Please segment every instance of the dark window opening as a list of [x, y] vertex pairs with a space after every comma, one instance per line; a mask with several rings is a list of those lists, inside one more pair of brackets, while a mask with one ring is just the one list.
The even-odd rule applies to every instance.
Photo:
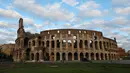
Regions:
[[57, 48], [60, 48], [60, 42], [61, 41], [57, 40]]

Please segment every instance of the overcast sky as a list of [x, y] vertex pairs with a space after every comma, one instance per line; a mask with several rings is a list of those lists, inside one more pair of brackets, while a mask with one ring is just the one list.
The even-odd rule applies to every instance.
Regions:
[[16, 39], [16, 35], [18, 27], [18, 21], [21, 16], [24, 20], [25, 31], [28, 31], [32, 33], [38, 33], [41, 31], [49, 29], [64, 28], [74, 28], [94, 30], [102, 31], [105, 37], [111, 38], [116, 37], [118, 44], [119, 47], [122, 47], [127, 50], [126, 51], [130, 49], [130, 23], [129, 25], [130, 21], [130, 0], [0, 0], [0, 44], [9, 43], [14, 43], [15, 39]]

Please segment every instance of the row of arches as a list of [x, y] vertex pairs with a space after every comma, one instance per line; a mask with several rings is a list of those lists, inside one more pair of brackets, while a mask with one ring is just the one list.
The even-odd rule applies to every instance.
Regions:
[[66, 60], [70, 61], [75, 60], [79, 60], [83, 58], [85, 58], [93, 60], [116, 60], [117, 59], [117, 55], [115, 54], [110, 54], [96, 53], [82, 53], [82, 52], [78, 54], [77, 52], [73, 53], [69, 52], [68, 54], [64, 53], [60, 53], [58, 52], [55, 54], [54, 55], [53, 51], [49, 57], [49, 53], [47, 53], [43, 56], [41, 57], [43, 58], [41, 58], [39, 53], [33, 54], [35, 53], [31, 53], [31, 60], [34, 60], [39, 61], [40, 59], [40, 58], [46, 61], [47, 60], [54, 60], [55, 58], [56, 61], [61, 60]]
[[[73, 39], [75, 40], [58, 40], [54, 41], [56, 40], [48, 41], [50, 40], [45, 41], [41, 41], [39, 40], [38, 44], [39, 42], [39, 46], [44, 46], [53, 48], [57, 47], [55, 48], [60, 48], [61, 44], [60, 46], [60, 42], [62, 45], [62, 47], [66, 47], [67, 45], [66, 44], [68, 41], [68, 47], [71, 47], [73, 42], [74, 45], [73, 46], [74, 48], [78, 48], [78, 44], [79, 46], [79, 48], [88, 48], [90, 45], [90, 48], [101, 49], [105, 48], [103, 49], [111, 48], [117, 48], [117, 45], [115, 45], [112, 43], [110, 43], [102, 41], [95, 41], [89, 40], [91, 41], [86, 40], [82, 41], [84, 40], [78, 40], [80, 41]], [[32, 47], [33, 46], [37, 45], [34, 43], [36, 43], [33, 39], [32, 43]], [[51, 46], [50, 44], [51, 42]], [[55, 44], [56, 42], [56, 46]]]

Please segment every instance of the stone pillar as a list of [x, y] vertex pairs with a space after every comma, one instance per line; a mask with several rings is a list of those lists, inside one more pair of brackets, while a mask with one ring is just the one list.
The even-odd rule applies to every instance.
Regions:
[[[68, 42], [66, 42], [66, 50], [68, 53]], [[68, 34], [66, 34], [66, 41], [68, 41]], [[67, 53], [67, 55], [68, 55], [68, 54]]]
[[88, 53], [89, 56], [89, 60], [91, 60], [91, 53]]
[[79, 34], [77, 34], [77, 43], [78, 53], [80, 51], [79, 46]]
[[105, 60], [105, 54], [103, 52], [103, 60]]
[[93, 50], [95, 53], [95, 41], [93, 40], [92, 39], [93, 43]]
[[85, 53], [83, 53], [83, 58], [86, 58]]
[[[73, 39], [71, 39], [72, 47], [72, 53], [74, 50], [74, 43]], [[73, 34], [70, 36], [73, 37]]]
[[55, 51], [54, 53], [54, 61], [58, 60], [57, 59], [57, 56]]
[[57, 42], [56, 33], [55, 35], [54, 38], [55, 36], [54, 42], [54, 47], [55, 45], [54, 49], [54, 52], [56, 52], [57, 48]]
[[36, 62], [36, 51], [34, 54], [34, 62]]
[[83, 44], [83, 51], [85, 51], [85, 38], [84, 34], [82, 34], [83, 40], [82, 38]]
[[98, 54], [99, 58], [99, 60], [101, 60], [101, 56], [102, 55]]
[[62, 43], [63, 45], [62, 41], [63, 39], [62, 38], [62, 34], [60, 34], [60, 52], [62, 52]]
[[49, 43], [49, 51], [51, 52], [52, 51], [51, 46], [51, 34], [49, 37], [49, 41], [48, 39]]
[[39, 42], [37, 37], [35, 40], [35, 46], [38, 47], [39, 46]]
[[96, 54], [94, 52], [94, 60], [96, 60]]
[[102, 44], [102, 50], [100, 51], [105, 51], [104, 48], [105, 50], [104, 44], [103, 37], [101, 41], [102, 42], [101, 46]]
[[67, 51], [65, 56], [66, 60], [67, 62], [68, 60], [68, 55]]
[[91, 51], [90, 46], [90, 40], [89, 35], [87, 35], [88, 43], [88, 51], [90, 52]]
[[18, 63], [19, 61], [19, 51], [16, 53], [18, 53], [17, 60]]
[[62, 53], [60, 51], [60, 60], [62, 60]]
[[100, 41], [98, 39], [97, 44], [97, 48], [99, 52], [100, 50], [100, 43], [99, 45]]
[[39, 51], [39, 57], [40, 55], [39, 59], [41, 63], [42, 62], [44, 61], [43, 58], [43, 52], [41, 51]]

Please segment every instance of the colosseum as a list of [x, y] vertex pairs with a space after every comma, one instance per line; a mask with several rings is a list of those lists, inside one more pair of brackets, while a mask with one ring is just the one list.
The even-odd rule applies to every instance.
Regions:
[[66, 61], [70, 61], [79, 60], [83, 58], [86, 58], [90, 60], [115, 60], [119, 59], [118, 52], [117, 54], [118, 48], [116, 40], [117, 39], [112, 39], [104, 37], [102, 33], [103, 32], [98, 31], [81, 29], [57, 29], [41, 31], [40, 34], [31, 34], [30, 32], [26, 32], [24, 31], [23, 20], [24, 19], [20, 18], [19, 23], [19, 27], [17, 31], [17, 38], [15, 41], [15, 47], [13, 55], [13, 58], [15, 62], [27, 61], [36, 62], [53, 61], [59, 61], [63, 60]]

